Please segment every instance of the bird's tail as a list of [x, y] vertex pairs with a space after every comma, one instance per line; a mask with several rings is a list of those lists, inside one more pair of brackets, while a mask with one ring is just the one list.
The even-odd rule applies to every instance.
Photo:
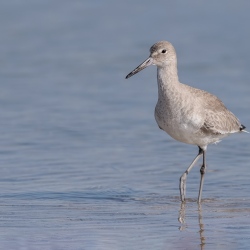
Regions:
[[250, 133], [244, 129], [247, 128], [245, 126], [241, 124], [240, 128], [240, 132], [243, 132]]

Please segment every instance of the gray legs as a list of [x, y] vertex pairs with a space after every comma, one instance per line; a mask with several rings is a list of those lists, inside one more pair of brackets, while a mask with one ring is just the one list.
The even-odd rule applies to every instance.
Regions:
[[188, 174], [191, 170], [202, 154], [203, 154], [203, 164], [200, 170], [201, 176], [200, 186], [198, 199], [198, 203], [202, 202], [201, 201], [202, 187], [203, 187], [204, 177], [206, 165], [205, 158], [205, 154], [206, 148], [203, 149], [199, 147], [199, 152], [197, 156], [195, 158], [191, 164], [183, 174], [180, 178], [180, 182], [179, 187], [180, 191], [181, 201], [183, 202], [185, 201], [186, 191], [186, 182], [187, 176]]
[[200, 170], [201, 175], [200, 184], [198, 199], [198, 203], [202, 202], [201, 201], [202, 192], [204, 180], [204, 176], [206, 168], [206, 152], [207, 151], [203, 150], [203, 163]]

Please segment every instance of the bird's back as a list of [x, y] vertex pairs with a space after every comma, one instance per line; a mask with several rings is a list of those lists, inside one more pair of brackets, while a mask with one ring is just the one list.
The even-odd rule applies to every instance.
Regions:
[[193, 96], [193, 98], [198, 99], [203, 111], [205, 116], [204, 123], [200, 129], [206, 133], [225, 134], [240, 132], [241, 124], [239, 120], [232, 112], [228, 110], [220, 99], [214, 95], [208, 92], [183, 84], [183, 87], [187, 89]]

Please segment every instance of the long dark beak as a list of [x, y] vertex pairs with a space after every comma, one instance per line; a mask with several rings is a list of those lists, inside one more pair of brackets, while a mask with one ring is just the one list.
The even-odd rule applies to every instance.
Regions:
[[151, 57], [150, 57], [147, 59], [141, 64], [137, 67], [131, 72], [126, 76], [126, 80], [127, 79], [132, 76], [144, 69], [149, 66], [153, 64], [153, 61]]

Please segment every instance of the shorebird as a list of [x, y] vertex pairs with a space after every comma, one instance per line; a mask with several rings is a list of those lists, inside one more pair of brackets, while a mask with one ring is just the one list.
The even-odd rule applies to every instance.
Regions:
[[172, 44], [167, 41], [161, 41], [154, 44], [150, 49], [150, 56], [130, 73], [126, 77], [126, 79], [134, 75], [150, 65], [157, 65], [158, 101], [155, 108], [155, 118], [159, 128], [163, 130], [176, 140], [184, 143], [197, 145], [199, 149], [198, 155], [194, 159], [190, 165], [180, 178], [179, 188], [181, 201], [185, 203], [186, 189], [186, 182], [187, 176], [199, 158], [203, 155], [203, 162], [200, 171], [201, 175], [198, 198], [198, 203], [202, 202], [201, 201], [204, 179], [204, 175], [206, 171], [206, 152], [208, 144], [216, 143], [226, 136], [239, 132], [245, 131], [245, 126], [241, 124], [238, 118], [224, 106], [221, 100], [212, 94], [179, 82], [177, 68], [177, 58], [175, 50]]

